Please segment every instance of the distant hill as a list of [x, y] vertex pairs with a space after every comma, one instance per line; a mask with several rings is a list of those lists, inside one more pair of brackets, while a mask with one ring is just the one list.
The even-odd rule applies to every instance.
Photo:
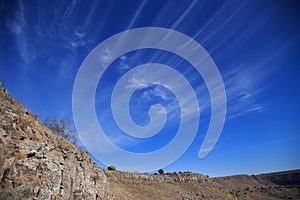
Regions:
[[99, 168], [87, 152], [83, 151], [70, 142], [54, 134], [40, 123], [38, 115], [30, 113], [17, 101], [10, 96], [7, 90], [3, 88], [0, 82], [0, 178], [1, 182], [0, 191], [0, 199], [89, 199], [181, 199], [264, 199], [300, 199], [300, 170], [248, 176], [249, 175], [240, 175], [216, 178], [209, 178], [203, 175], [189, 172], [158, 175], [141, 174], [130, 172], [110, 171]]

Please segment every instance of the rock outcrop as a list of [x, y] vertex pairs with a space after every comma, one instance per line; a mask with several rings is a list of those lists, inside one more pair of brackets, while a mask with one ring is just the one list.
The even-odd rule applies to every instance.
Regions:
[[87, 152], [82, 151], [70, 142], [54, 134], [40, 123], [38, 119], [38, 115], [33, 115], [28, 111], [22, 107], [20, 103], [13, 99], [5, 89], [0, 88], [0, 164], [0, 177], [1, 183], [0, 192], [1, 190], [0, 199], [103, 199], [108, 188], [106, 183], [107, 177], [103, 169], [98, 168]]

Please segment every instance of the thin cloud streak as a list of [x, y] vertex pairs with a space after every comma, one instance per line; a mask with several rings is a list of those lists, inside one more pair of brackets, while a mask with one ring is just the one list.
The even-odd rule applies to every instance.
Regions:
[[15, 14], [15, 16], [7, 20], [6, 23], [10, 31], [12, 32], [16, 39], [17, 47], [18, 50], [25, 64], [25, 65], [22, 66], [26, 66], [29, 62], [31, 58], [29, 54], [28, 42], [27, 40], [26, 27], [25, 14], [24, 9], [25, 5], [24, 1], [19, 1], [18, 3], [18, 7], [14, 14]]
[[139, 17], [143, 10], [143, 9], [147, 2], [147, 0], [145, 0], [142, 2], [141, 3], [134, 16], [129, 24], [127, 29], [129, 29], [127, 30], [131, 29], [136, 22], [138, 17]]
[[176, 30], [180, 23], [183, 22], [184, 18], [186, 18], [188, 14], [189, 16], [190, 14], [190, 13], [194, 7], [198, 2], [197, 0], [194, 0], [188, 7], [184, 12], [179, 18], [180, 19], [177, 19], [175, 23], [170, 27], [170, 29], [174, 29]]

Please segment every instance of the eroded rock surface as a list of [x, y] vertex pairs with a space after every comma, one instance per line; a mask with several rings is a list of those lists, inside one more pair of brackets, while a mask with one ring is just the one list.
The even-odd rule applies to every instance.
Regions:
[[72, 143], [62, 138], [55, 135], [40, 123], [37, 115], [33, 115], [28, 111], [22, 107], [20, 103], [11, 98], [6, 89], [0, 88], [0, 150], [0, 177], [1, 183], [0, 192], [1, 190], [0, 199], [103, 199], [108, 191], [106, 182], [107, 180], [104, 170], [97, 167], [95, 162], [91, 160], [89, 154], [79, 149]]

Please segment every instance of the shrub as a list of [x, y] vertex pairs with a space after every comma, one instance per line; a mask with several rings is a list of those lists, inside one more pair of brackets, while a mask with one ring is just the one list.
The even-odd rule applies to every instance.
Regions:
[[108, 168], [106, 169], [114, 171], [116, 170], [116, 167], [114, 166], [108, 166]]
[[72, 129], [71, 126], [71, 119], [67, 118], [68, 117], [57, 119], [56, 115], [52, 118], [47, 118], [42, 124], [49, 128], [52, 132], [76, 144], [77, 140], [77, 137], [76, 130]]
[[158, 172], [160, 174], [164, 174], [164, 170], [163, 169], [159, 169]]
[[237, 198], [238, 196], [236, 192], [234, 191], [229, 191], [229, 196], [234, 197], [232, 198]]

